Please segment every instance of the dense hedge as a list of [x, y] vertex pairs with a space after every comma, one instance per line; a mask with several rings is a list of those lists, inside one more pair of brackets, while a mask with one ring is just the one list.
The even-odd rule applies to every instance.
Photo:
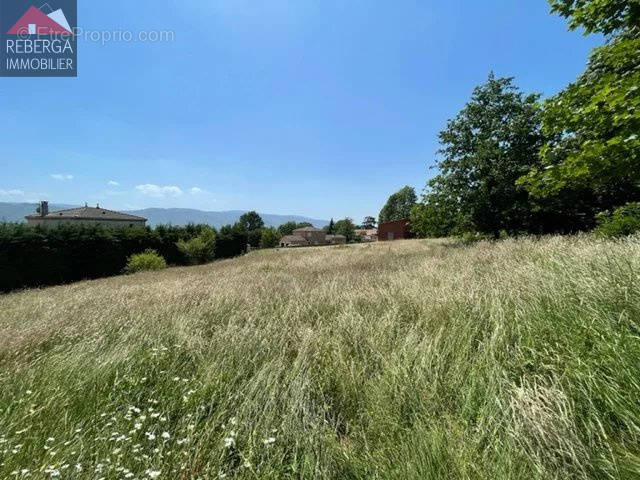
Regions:
[[[134, 228], [112, 229], [101, 226], [65, 225], [54, 228], [35, 227], [22, 224], [0, 224], [0, 291], [4, 292], [21, 288], [60, 284], [79, 280], [96, 278], [120, 274], [126, 266], [127, 258], [134, 254], [150, 249], [157, 251], [170, 265], [185, 265], [188, 261], [175, 245], [180, 240], [188, 240], [199, 234], [203, 226], [191, 225], [183, 227], [159, 226], [155, 228]], [[242, 254], [247, 245], [247, 235], [233, 228], [223, 228], [216, 238], [216, 258], [226, 258]]]

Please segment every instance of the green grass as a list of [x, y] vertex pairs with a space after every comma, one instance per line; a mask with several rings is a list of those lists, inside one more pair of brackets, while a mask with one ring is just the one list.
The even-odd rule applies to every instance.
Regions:
[[238, 259], [197, 267], [164, 270], [0, 296], [0, 478], [141, 479], [285, 478], [510, 479], [640, 479], [640, 238], [608, 242], [587, 236], [458, 245], [450, 241], [413, 241], [282, 251], [259, 251]]

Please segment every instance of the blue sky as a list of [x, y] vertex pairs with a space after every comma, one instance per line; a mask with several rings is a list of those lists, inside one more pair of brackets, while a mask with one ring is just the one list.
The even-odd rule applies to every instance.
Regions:
[[546, 0], [429, 1], [335, 0], [174, 0], [150, 3], [125, 0], [94, 2], [79, 0], [79, 23], [86, 30], [174, 31], [173, 42], [112, 42], [105, 44], [79, 39], [79, 78], [0, 78], [1, 132], [0, 201], [36, 201], [43, 198], [58, 203], [99, 203], [107, 208], [186, 207], [208, 210], [253, 209], [267, 213], [300, 214], [321, 218], [376, 215], [390, 194], [407, 183], [420, 191], [433, 170], [438, 133], [463, 106], [475, 85], [485, 81], [490, 70], [501, 76], [514, 76], [521, 89], [552, 95], [583, 71], [589, 51], [601, 40], [568, 31], [564, 19], [549, 14]]

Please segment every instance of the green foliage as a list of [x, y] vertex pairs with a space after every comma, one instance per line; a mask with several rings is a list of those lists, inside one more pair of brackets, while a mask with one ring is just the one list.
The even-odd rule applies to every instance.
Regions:
[[542, 165], [520, 181], [538, 197], [550, 197], [564, 190], [587, 187], [610, 203], [599, 206], [606, 208], [621, 204], [631, 196], [638, 196], [638, 185], [640, 181], [640, 37], [633, 38], [622, 36], [611, 43], [595, 50], [591, 57], [587, 71], [575, 82], [558, 95], [546, 101], [543, 118], [544, 130], [548, 140], [541, 151]]
[[356, 227], [351, 218], [346, 218], [341, 220], [340, 220], [335, 223], [335, 234], [345, 236], [347, 243], [355, 241], [356, 236], [355, 231]]
[[264, 249], [267, 248], [274, 248], [278, 246], [279, 241], [281, 237], [277, 229], [271, 227], [263, 228], [261, 232], [260, 247]]
[[241, 228], [245, 231], [250, 231], [259, 230], [264, 227], [264, 222], [258, 213], [254, 211], [250, 211], [242, 215], [239, 219], [238, 223]]
[[598, 215], [598, 226], [595, 232], [599, 235], [606, 238], [619, 237], [625, 236], [640, 232], [640, 201], [634, 203], [630, 203], [622, 207], [617, 208], [612, 212], [604, 212]]
[[[362, 228], [365, 229], [372, 229], [376, 227], [376, 222], [377, 224], [376, 218], [371, 216], [367, 216], [363, 219]], [[407, 218], [409, 217], [404, 217]]]
[[638, 21], [640, 17], [640, 2], [609, 0], [552, 0], [553, 10], [568, 18], [572, 29], [582, 25], [589, 32], [600, 32], [612, 35], [607, 43], [592, 52], [586, 72], [559, 94], [544, 103], [543, 126], [546, 142], [540, 152], [542, 163], [518, 181], [541, 201], [553, 203], [565, 211], [573, 210], [574, 214], [582, 218], [582, 228], [594, 227], [597, 212], [611, 209], [640, 199], [640, 34]]
[[124, 271], [129, 274], [144, 271], [154, 271], [163, 269], [167, 267], [165, 259], [152, 249], [148, 249], [141, 253], [135, 254], [129, 257]]
[[379, 213], [379, 223], [389, 222], [390, 221], [408, 219], [411, 214], [411, 210], [417, 201], [417, 197], [415, 191], [412, 187], [406, 186], [401, 189], [390, 196], [387, 202]]
[[[19, 288], [52, 285], [120, 274], [126, 266], [128, 257], [152, 248], [170, 265], [185, 265], [191, 262], [178, 247], [179, 241], [188, 241], [207, 231], [203, 237], [210, 236], [211, 229], [208, 225], [167, 226], [159, 225], [155, 229], [138, 227], [113, 229], [98, 225], [63, 225], [53, 228], [47, 228], [11, 223], [0, 223], [0, 292]], [[215, 240], [215, 258], [229, 258], [245, 253], [248, 236], [237, 227], [225, 226]]]
[[570, 29], [584, 28], [587, 33], [601, 32], [607, 35], [625, 29], [631, 29], [640, 25], [640, 3], [636, 0], [549, 0], [553, 11], [569, 19]]
[[476, 88], [470, 101], [456, 117], [448, 122], [447, 128], [440, 133], [441, 159], [438, 164], [441, 173], [431, 180], [421, 208], [413, 210], [413, 218], [417, 221], [414, 227], [420, 236], [436, 236], [464, 231], [476, 231], [498, 236], [501, 229], [513, 232], [531, 229], [534, 223], [533, 208], [527, 190], [515, 184], [517, 179], [528, 172], [531, 167], [539, 163], [538, 151], [542, 143], [537, 94], [523, 95], [510, 78], [496, 78], [492, 73], [485, 84]]
[[457, 237], [457, 241], [462, 245], [467, 246], [472, 245], [481, 241], [490, 240], [492, 238], [484, 234], [477, 232], [465, 232], [458, 236]]
[[324, 228], [325, 232], [330, 235], [335, 234], [335, 223], [333, 218], [331, 218], [330, 223], [325, 227]]
[[257, 212], [251, 211], [242, 215], [236, 225], [239, 230], [245, 233], [247, 238], [246, 243], [255, 248], [259, 247], [261, 239], [262, 231], [264, 226], [264, 222]]
[[180, 240], [177, 244], [178, 248], [185, 256], [191, 264], [201, 264], [209, 262], [215, 258], [216, 236], [215, 231], [211, 228], [204, 228], [197, 236], [189, 240]]
[[456, 213], [454, 209], [448, 209], [444, 204], [438, 203], [437, 197], [433, 194], [429, 194], [424, 196], [422, 203], [416, 204], [412, 210], [410, 218], [411, 222], [411, 230], [414, 235], [419, 238], [438, 238], [461, 234], [472, 229], [470, 224], [460, 213]]

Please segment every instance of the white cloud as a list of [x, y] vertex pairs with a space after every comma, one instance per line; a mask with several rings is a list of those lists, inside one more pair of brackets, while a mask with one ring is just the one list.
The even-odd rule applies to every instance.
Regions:
[[69, 180], [73, 180], [74, 176], [69, 174], [51, 174], [51, 178], [61, 181]]
[[184, 193], [179, 187], [175, 186], [162, 186], [151, 184], [143, 184], [135, 187], [135, 191], [136, 190], [144, 195], [158, 198], [167, 196], [176, 197], [180, 196]]
[[189, 193], [192, 195], [195, 195], [209, 193], [205, 190], [198, 187], [191, 187], [193, 188], [189, 189]]
[[108, 185], [111, 186], [118, 186], [121, 184], [118, 182], [113, 180], [109, 180], [111, 181], [108, 181]]
[[25, 192], [21, 190], [17, 189], [13, 189], [9, 190], [0, 189], [0, 196], [7, 196], [20, 197], [25, 195]]

